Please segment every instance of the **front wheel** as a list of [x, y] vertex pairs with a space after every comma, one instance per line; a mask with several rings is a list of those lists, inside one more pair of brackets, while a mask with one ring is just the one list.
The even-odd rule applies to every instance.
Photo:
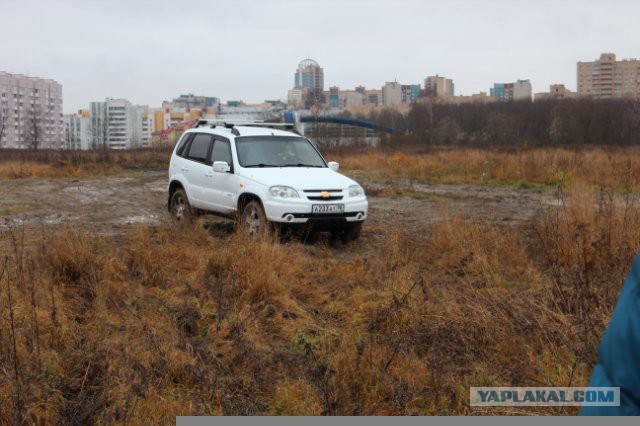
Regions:
[[267, 220], [265, 212], [260, 202], [253, 200], [247, 203], [242, 211], [240, 220], [240, 224], [245, 233], [250, 236], [265, 236], [269, 234], [269, 229], [270, 225]]

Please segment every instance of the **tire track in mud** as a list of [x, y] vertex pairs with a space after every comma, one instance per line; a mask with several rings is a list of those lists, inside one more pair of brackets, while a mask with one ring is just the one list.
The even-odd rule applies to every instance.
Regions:
[[[0, 183], [0, 229], [15, 227], [42, 227], [85, 226], [102, 234], [120, 234], [129, 226], [143, 224], [157, 224], [168, 219], [166, 207], [167, 197], [166, 172], [148, 171], [125, 176], [110, 176], [88, 179], [39, 179], [5, 180]], [[364, 231], [397, 226], [402, 230], [421, 232], [421, 229], [439, 221], [446, 216], [464, 216], [478, 220], [507, 225], [515, 225], [528, 221], [543, 207], [554, 204], [551, 192], [488, 187], [479, 185], [431, 185], [416, 183], [404, 187], [400, 184], [372, 182], [358, 178], [367, 190], [370, 203], [370, 213]], [[223, 219], [207, 218], [215, 228], [227, 232], [232, 229]]]

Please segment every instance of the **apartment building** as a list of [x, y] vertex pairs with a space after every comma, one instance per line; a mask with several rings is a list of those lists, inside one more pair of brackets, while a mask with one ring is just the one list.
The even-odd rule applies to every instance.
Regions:
[[629, 98], [640, 98], [640, 60], [634, 59], [624, 59], [617, 62], [615, 53], [603, 53], [598, 60], [590, 62], [577, 62], [577, 92], [578, 96], [588, 96], [599, 99], [616, 98], [628, 97]]
[[424, 83], [425, 87], [425, 96], [431, 98], [446, 98], [454, 96], [454, 85], [453, 80], [437, 75], [435, 76], [429, 76], [425, 79]]
[[409, 104], [417, 102], [421, 92], [421, 88], [419, 84], [412, 84], [410, 85], [401, 85], [401, 100], [403, 104]]
[[493, 96], [501, 101], [509, 101], [532, 100], [532, 87], [530, 81], [528, 80], [518, 80], [514, 83], [495, 83], [493, 88], [490, 89], [490, 96]]
[[398, 106], [402, 104], [402, 90], [401, 85], [397, 82], [385, 82], [385, 84], [382, 88], [382, 102], [383, 106], [388, 107]]
[[98, 148], [102, 147], [110, 149], [120, 150], [134, 148], [143, 146], [143, 128], [144, 108], [132, 105], [127, 99], [107, 99], [103, 102], [92, 102], [90, 105], [90, 127], [91, 139], [90, 148]]
[[86, 150], [91, 148], [91, 123], [89, 114], [89, 110], [81, 110], [76, 113], [63, 115], [64, 130], [63, 147], [65, 149], [78, 150]]
[[45, 148], [60, 149], [63, 145], [62, 92], [62, 86], [54, 80], [9, 73], [0, 71], [0, 147], [13, 148], [30, 148], [34, 149]]
[[419, 84], [402, 85], [397, 82], [386, 82], [381, 91], [382, 106], [387, 107], [391, 107], [403, 105], [408, 105], [417, 102], [420, 95], [421, 88]]

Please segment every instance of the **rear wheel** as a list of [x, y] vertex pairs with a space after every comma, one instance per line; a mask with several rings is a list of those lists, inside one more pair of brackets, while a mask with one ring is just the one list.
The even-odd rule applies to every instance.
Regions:
[[252, 200], [247, 203], [242, 211], [240, 224], [245, 233], [250, 236], [264, 236], [269, 234], [270, 229], [270, 225], [267, 220], [265, 212], [260, 202], [256, 200]]
[[191, 222], [193, 218], [192, 210], [187, 197], [186, 192], [181, 188], [176, 189], [171, 198], [171, 214], [174, 220], [178, 222]]

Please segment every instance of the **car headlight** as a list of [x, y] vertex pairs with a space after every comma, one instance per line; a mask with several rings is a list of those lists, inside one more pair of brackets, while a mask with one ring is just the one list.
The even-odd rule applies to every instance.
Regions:
[[353, 185], [349, 187], [349, 196], [352, 197], [364, 196], [365, 195], [364, 190], [361, 186], [357, 185]]
[[286, 186], [272, 186], [269, 190], [272, 197], [279, 198], [299, 198], [299, 195], [296, 190], [290, 187]]

